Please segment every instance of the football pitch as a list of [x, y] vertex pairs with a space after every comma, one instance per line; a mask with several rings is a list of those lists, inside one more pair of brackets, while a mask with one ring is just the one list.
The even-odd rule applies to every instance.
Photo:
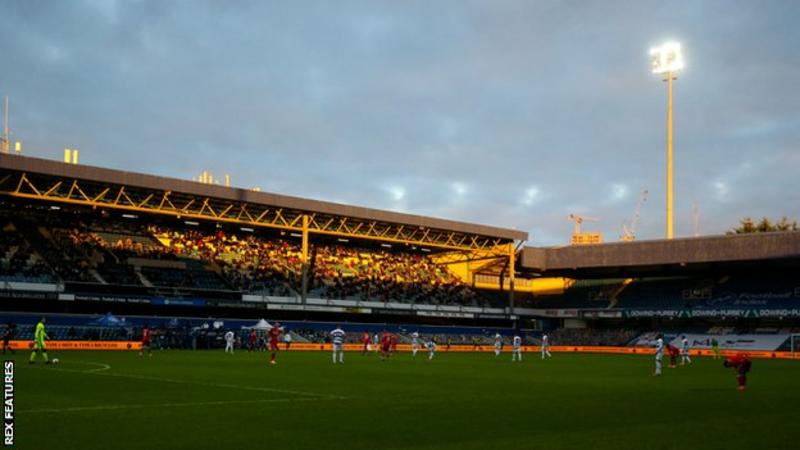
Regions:
[[526, 354], [522, 363], [511, 363], [511, 355], [439, 353], [431, 363], [422, 351], [413, 359], [409, 353], [396, 355], [384, 363], [374, 354], [346, 353], [345, 365], [332, 365], [329, 352], [281, 352], [276, 366], [267, 365], [268, 354], [239, 351], [229, 356], [220, 351], [156, 351], [151, 359], [129, 352], [50, 352], [62, 361], [57, 366], [27, 365], [28, 352], [16, 354], [16, 449], [251, 449], [255, 448], [432, 449], [679, 449], [797, 449], [800, 396], [800, 361], [755, 360], [746, 392], [736, 391], [734, 370], [723, 368], [721, 361], [698, 357], [690, 367], [665, 369], [662, 378], [652, 377], [653, 356], [558, 354], [543, 362], [537, 354]]

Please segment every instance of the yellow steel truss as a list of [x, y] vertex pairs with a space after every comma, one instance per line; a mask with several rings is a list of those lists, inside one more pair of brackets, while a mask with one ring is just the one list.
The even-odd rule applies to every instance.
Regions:
[[7, 174], [0, 184], [0, 194], [18, 198], [38, 200], [151, 214], [170, 215], [178, 218], [207, 220], [283, 230], [302, 234], [306, 240], [309, 234], [314, 234], [348, 238], [373, 240], [387, 243], [449, 250], [474, 257], [481, 253], [499, 254], [508, 246], [509, 240], [495, 237], [349, 217], [283, 208], [251, 203], [122, 185], [115, 185], [22, 173], [11, 173], [11, 179]]

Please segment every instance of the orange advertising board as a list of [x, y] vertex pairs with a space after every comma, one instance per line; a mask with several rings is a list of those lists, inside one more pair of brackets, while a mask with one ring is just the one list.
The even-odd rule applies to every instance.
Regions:
[[[47, 350], [139, 350], [141, 347], [141, 342], [135, 341], [67, 341], [50, 340], [45, 343]], [[26, 350], [31, 350], [33, 347], [33, 341], [25, 341], [15, 340], [10, 342], [11, 349]]]
[[[589, 353], [612, 354], [647, 355], [655, 354], [655, 348], [631, 347], [585, 346], [551, 346], [550, 351], [556, 353]], [[472, 345], [455, 345], [437, 344], [437, 352], [493, 352], [495, 348], [491, 345], [480, 345], [476, 347]], [[797, 355], [793, 356], [791, 352], [749, 351], [745, 351], [747, 355], [754, 358], [799, 359]], [[293, 343], [290, 348], [294, 350], [307, 351], [331, 351], [331, 344]], [[363, 344], [344, 344], [344, 351], [363, 351]], [[696, 356], [711, 356], [712, 352], [708, 350], [690, 350], [690, 354]], [[526, 353], [531, 352], [540, 352], [540, 346], [522, 346], [522, 351]], [[397, 344], [397, 352], [407, 352], [411, 350], [411, 344]], [[721, 355], [730, 356], [740, 352], [735, 350], [722, 350]], [[378, 348], [370, 343], [370, 348], [373, 352]], [[504, 352], [509, 352], [509, 345], [504, 346]], [[280, 346], [281, 351], [286, 347]]]
[[[47, 341], [46, 345], [48, 350], [139, 350], [142, 342], [136, 341]], [[608, 354], [651, 355], [655, 353], [655, 348], [629, 347], [582, 346], [554, 346], [549, 347], [552, 353], [585, 353]], [[437, 344], [437, 352], [493, 352], [493, 345], [455, 345]], [[797, 354], [789, 352], [753, 351], [749, 350], [744, 353], [753, 358], [780, 359], [800, 359]], [[291, 344], [290, 351], [331, 351], [332, 344], [302, 343], [296, 342]], [[10, 341], [11, 348], [19, 350], [29, 350], [33, 348], [33, 341]], [[363, 344], [344, 344], [345, 351], [358, 352], [363, 351]], [[689, 351], [692, 356], [712, 356], [711, 350], [699, 349]], [[397, 352], [410, 352], [411, 344], [397, 344]], [[522, 351], [527, 353], [540, 351], [540, 346], [522, 346]], [[736, 350], [722, 350], [721, 355], [730, 356], [740, 352]], [[376, 346], [370, 344], [370, 351], [376, 351]], [[504, 346], [504, 352], [509, 352], [509, 346]], [[284, 351], [286, 347], [282, 344], [279, 349]]]

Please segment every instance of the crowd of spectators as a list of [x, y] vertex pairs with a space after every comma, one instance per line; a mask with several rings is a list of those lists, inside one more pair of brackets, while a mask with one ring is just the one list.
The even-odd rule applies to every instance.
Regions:
[[445, 305], [485, 306], [486, 301], [460, 279], [449, 271], [446, 266], [437, 264], [428, 255], [374, 251], [342, 246], [325, 246], [316, 248], [316, 256], [314, 260], [312, 290], [322, 298], [369, 300], [387, 302], [391, 301]]
[[[298, 295], [302, 285], [303, 267], [301, 249], [297, 243], [277, 237], [269, 238], [251, 233], [237, 233], [188, 227], [165, 227], [133, 221], [103, 220], [76, 215], [60, 222], [53, 218], [57, 214], [44, 214], [48, 218], [40, 222], [34, 217], [29, 219], [31, 231], [41, 235], [35, 250], [9, 241], [21, 237], [17, 232], [4, 233], [0, 256], [1, 274], [22, 272], [26, 274], [55, 272], [63, 281], [211, 290], [231, 290], [282, 297]], [[343, 246], [318, 244], [314, 246], [308, 268], [309, 296], [327, 299], [347, 299], [367, 301], [418, 303], [441, 305], [487, 306], [489, 301], [449, 271], [445, 265], [437, 264], [429, 255]], [[148, 263], [147, 260], [176, 262], [176, 265]]]
[[42, 259], [33, 251], [25, 240], [12, 224], [7, 224], [0, 232], [0, 279], [6, 281], [29, 282], [48, 282], [52, 281], [50, 270]]
[[195, 230], [158, 229], [153, 227], [154, 235], [176, 255], [203, 260], [216, 262], [227, 280], [238, 290], [277, 296], [293, 296], [293, 287], [298, 287], [302, 266], [299, 247], [282, 240], [274, 239], [260, 239], [250, 235], [240, 236], [219, 231], [215, 233], [205, 234]]

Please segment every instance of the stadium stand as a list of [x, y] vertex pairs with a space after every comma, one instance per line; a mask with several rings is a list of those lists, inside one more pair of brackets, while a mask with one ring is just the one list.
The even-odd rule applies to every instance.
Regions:
[[[90, 215], [66, 215], [59, 218], [60, 212], [30, 209], [23, 215], [6, 216], [7, 224], [1, 249], [5, 253], [4, 275], [13, 271], [28, 281], [52, 282], [55, 278], [78, 283], [145, 287], [161, 293], [174, 289], [180, 291], [235, 291], [288, 297], [298, 295], [302, 270], [299, 246], [284, 239], [220, 230], [197, 230], [131, 222], [100, 220]], [[311, 296], [327, 299], [388, 301], [442, 305], [487, 306], [489, 302], [454, 275], [425, 255], [334, 245], [315, 245], [311, 265]], [[30, 238], [38, 243], [36, 250], [29, 248], [15, 223], [32, 230]]]
[[339, 246], [327, 246], [318, 249], [313, 260], [314, 280], [312, 295], [317, 294], [320, 298], [374, 300], [383, 301], [424, 302], [430, 304], [459, 304], [469, 306], [487, 306], [487, 300], [479, 297], [475, 291], [471, 289], [444, 267], [436, 264], [424, 255], [394, 253]]
[[49, 283], [53, 281], [53, 277], [44, 261], [30, 246], [12, 223], [6, 223], [0, 236], [0, 280], [7, 281], [31, 283]]
[[560, 328], [549, 332], [550, 342], [554, 345], [578, 345], [601, 346], [626, 346], [631, 340], [640, 335], [641, 331], [636, 329], [618, 328], [601, 329], [589, 328]]
[[687, 277], [648, 277], [633, 279], [617, 279], [577, 280], [560, 295], [553, 295], [531, 298], [527, 297], [524, 306], [538, 308], [564, 308], [607, 309], [686, 309], [765, 308], [773, 309], [788, 308], [797, 308], [800, 303], [800, 285], [789, 275], [766, 276], [760, 273], [755, 274], [740, 273], [733, 275], [711, 275]]
[[[0, 154], [0, 298], [5, 312], [92, 313], [111, 310], [122, 315], [178, 316], [190, 313], [214, 317], [263, 317], [319, 323], [340, 319], [350, 323], [446, 325], [527, 329], [526, 338], [532, 343], [547, 329], [554, 345], [620, 345], [652, 330], [676, 330], [725, 336], [738, 333], [765, 334], [769, 330], [795, 327], [800, 316], [800, 285], [795, 277], [800, 264], [800, 233], [769, 233], [759, 236], [725, 236], [549, 248], [524, 247], [515, 252], [528, 236], [518, 231], [389, 212], [110, 170]], [[492, 341], [485, 333], [473, 330], [435, 332], [441, 339], [485, 345]], [[306, 324], [295, 332], [297, 340], [315, 341], [325, 334]], [[189, 331], [166, 327], [167, 345], [178, 345], [176, 336], [193, 337]], [[92, 336], [94, 330], [73, 324], [75, 335]], [[409, 337], [398, 329], [402, 341]], [[512, 291], [511, 274], [517, 277]]]

